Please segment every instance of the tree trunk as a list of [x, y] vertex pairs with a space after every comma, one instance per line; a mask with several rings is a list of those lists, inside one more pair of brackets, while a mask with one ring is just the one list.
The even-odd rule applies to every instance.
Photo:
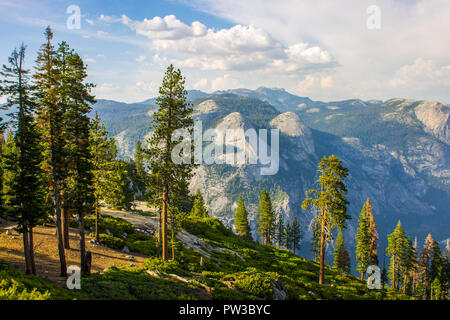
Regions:
[[162, 201], [161, 232], [162, 237], [161, 241], [162, 249], [162, 259], [164, 260], [168, 260], [168, 251], [167, 230], [167, 199], [168, 189], [167, 185], [164, 185], [163, 190]]
[[65, 209], [65, 202], [63, 199], [63, 203], [61, 207], [61, 213], [63, 232], [63, 236], [64, 248], [66, 249], [70, 249], [69, 229], [69, 211], [66, 207]]
[[[323, 284], [324, 282], [324, 274], [325, 254], [325, 219], [323, 219], [321, 225], [322, 223], [321, 230], [321, 238], [320, 257], [320, 261], [319, 280], [319, 284]], [[322, 212], [324, 211], [322, 208]]]
[[84, 213], [80, 209], [78, 214], [79, 218], [79, 224], [80, 244], [80, 258], [81, 272], [83, 273], [87, 273], [86, 258], [85, 242], [84, 223]]
[[396, 289], [396, 277], [395, 262], [395, 256], [393, 256], [392, 274], [392, 284], [394, 289]]
[[29, 238], [29, 255], [30, 261], [31, 273], [34, 275], [36, 275], [36, 269], [34, 255], [34, 245], [33, 234], [33, 230], [31, 227], [30, 230], [28, 234]]
[[56, 220], [58, 248], [60, 264], [60, 276], [63, 277], [67, 277], [67, 270], [65, 254], [64, 247], [62, 231], [61, 218], [60, 196], [58, 188], [55, 185], [54, 188], [55, 210]]
[[363, 281], [364, 277], [364, 273], [362, 270], [361, 273], [360, 280]]
[[95, 212], [96, 216], [95, 227], [95, 240], [98, 244], [99, 242], [99, 219], [100, 217], [98, 199], [96, 196], [95, 205]]
[[174, 239], [174, 231], [172, 227], [171, 238], [172, 236], [172, 260], [176, 259], [175, 258], [175, 254]]
[[29, 240], [28, 233], [29, 232], [25, 231], [23, 233], [23, 246], [24, 250], [25, 266], [25, 273], [27, 274], [31, 274], [30, 256], [29, 253]]

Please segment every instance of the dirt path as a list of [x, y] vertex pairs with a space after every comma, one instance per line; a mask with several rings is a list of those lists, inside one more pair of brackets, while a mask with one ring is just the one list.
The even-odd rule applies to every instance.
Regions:
[[[59, 277], [59, 258], [55, 231], [55, 227], [43, 227], [41, 226], [34, 229], [34, 239], [35, 245], [37, 274], [42, 277], [47, 278], [58, 284], [62, 285], [66, 282], [64, 278]], [[91, 237], [86, 236], [86, 249], [92, 252], [92, 272], [101, 272], [105, 269], [111, 266], [129, 266], [132, 264], [136, 266], [143, 266], [144, 255], [135, 253], [129, 254], [125, 254], [100, 245], [95, 245], [88, 242]], [[10, 223], [6, 222], [0, 225], [0, 258], [10, 263], [21, 270], [25, 272], [24, 262], [22, 236], [13, 230], [14, 225]], [[79, 265], [79, 239], [78, 230], [70, 228], [70, 241], [71, 249], [65, 249], [67, 265]]]

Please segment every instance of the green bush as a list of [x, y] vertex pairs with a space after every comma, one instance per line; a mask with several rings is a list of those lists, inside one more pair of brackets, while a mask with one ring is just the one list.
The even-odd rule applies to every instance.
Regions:
[[269, 299], [273, 298], [273, 287], [272, 278], [270, 275], [263, 273], [258, 273], [250, 274], [246, 273], [238, 276], [238, 277], [235, 283], [236, 287], [248, 293], [256, 296], [260, 298]]
[[125, 244], [125, 242], [123, 239], [108, 235], [109, 234], [100, 233], [99, 236], [100, 243], [108, 247], [116, 250], [120, 250], [124, 248]]
[[77, 292], [56, 286], [52, 282], [33, 275], [25, 275], [20, 271], [14, 268], [4, 261], [0, 259], [0, 300], [56, 300], [54, 299], [61, 300], [81, 299], [86, 298]]
[[132, 242], [126, 241], [126, 244], [132, 253], [133, 252], [144, 254], [148, 256], [156, 255], [157, 252], [157, 248], [156, 244], [154, 240], [148, 240], [144, 241], [136, 241]]
[[164, 260], [160, 258], [154, 257], [150, 257], [146, 259], [145, 258], [144, 263], [145, 267], [150, 270], [154, 270], [156, 269], [161, 272], [166, 273], [170, 273], [174, 272], [178, 269], [179, 265], [180, 264], [176, 261], [172, 260]]

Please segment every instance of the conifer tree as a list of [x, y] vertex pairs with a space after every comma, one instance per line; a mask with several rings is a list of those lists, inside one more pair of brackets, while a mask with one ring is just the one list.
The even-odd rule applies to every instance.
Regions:
[[370, 237], [369, 254], [369, 265], [378, 265], [377, 247], [378, 243], [378, 234], [374, 216], [371, 203], [369, 197], [366, 202], [366, 211], [369, 222], [369, 233]]
[[111, 172], [113, 168], [113, 160], [117, 157], [117, 152], [114, 140], [113, 138], [108, 138], [108, 133], [104, 125], [96, 112], [92, 120], [91, 118], [89, 141], [93, 170], [93, 182], [94, 210], [96, 218], [95, 227], [95, 232], [96, 242], [99, 242], [99, 221], [101, 208], [100, 201], [105, 199], [108, 185], [108, 177], [110, 177], [112, 173]]
[[442, 254], [439, 247], [437, 240], [433, 241], [431, 257], [430, 272], [430, 278], [432, 282], [431, 290], [432, 289], [431, 295], [431, 299], [439, 300], [443, 298], [443, 293], [444, 293], [443, 289], [445, 286], [445, 280], [443, 277], [443, 261]]
[[290, 222], [286, 220], [286, 224], [284, 230], [284, 245], [288, 251], [292, 249], [293, 237], [292, 226]]
[[104, 185], [104, 192], [103, 197], [106, 204], [111, 207], [115, 209], [119, 209], [130, 210], [134, 199], [134, 195], [128, 174], [128, 162], [121, 160], [117, 160], [112, 163], [112, 170], [107, 172], [106, 181]]
[[145, 151], [142, 145], [141, 141], [138, 141], [136, 145], [136, 149], [134, 155], [134, 162], [136, 169], [136, 180], [135, 182], [140, 193], [145, 194], [147, 176], [145, 160], [146, 156], [145, 155]]
[[386, 250], [387, 255], [391, 256], [391, 262], [389, 275], [392, 282], [392, 287], [395, 289], [399, 288], [400, 277], [402, 269], [402, 264], [405, 260], [405, 256], [406, 236], [401, 224], [400, 220], [399, 220], [396, 227], [392, 233], [388, 235], [388, 246]]
[[403, 293], [406, 294], [407, 288], [410, 287], [412, 292], [415, 271], [417, 263], [416, 258], [416, 252], [410, 237], [406, 237], [405, 242], [405, 248], [404, 261], [402, 261], [403, 271]]
[[41, 168], [42, 154], [40, 143], [40, 137], [35, 120], [36, 105], [32, 98], [32, 88], [29, 82], [29, 70], [25, 70], [25, 46], [22, 44], [19, 50], [15, 49], [8, 60], [9, 66], [4, 65], [0, 73], [5, 78], [1, 82], [0, 93], [7, 96], [6, 107], [11, 108], [17, 107], [17, 111], [11, 113], [13, 125], [16, 130], [13, 139], [14, 151], [7, 155], [5, 160], [6, 166], [12, 175], [8, 191], [11, 214], [18, 220], [17, 231], [23, 234], [23, 242], [26, 270], [27, 274], [36, 274], [34, 255], [33, 228], [44, 220], [46, 213], [44, 202], [43, 172]]
[[197, 190], [197, 191], [194, 197], [194, 203], [190, 213], [190, 215], [195, 217], [199, 217], [203, 218], [204, 217], [208, 217], [208, 213], [202, 196], [200, 190]]
[[262, 245], [269, 245], [271, 244], [274, 231], [275, 214], [272, 205], [269, 194], [266, 190], [263, 190], [261, 194], [259, 205], [257, 211], [258, 233], [262, 238]]
[[298, 249], [302, 236], [301, 229], [296, 216], [295, 215], [291, 226], [291, 230], [292, 236], [291, 235], [292, 241], [292, 251], [295, 255], [297, 249]]
[[420, 270], [420, 284], [423, 289], [422, 296], [423, 300], [428, 300], [430, 296], [430, 287], [432, 279], [431, 278], [431, 271], [430, 273], [432, 259], [434, 238], [433, 240], [431, 233], [430, 235], [429, 233], [425, 240], [424, 246], [420, 253], [418, 260], [418, 266]]
[[350, 270], [350, 257], [346, 247], [343, 235], [342, 229], [340, 228], [336, 239], [334, 255], [334, 268], [342, 272], [347, 272], [347, 274]]
[[177, 141], [172, 141], [172, 136], [174, 132], [184, 129], [192, 135], [193, 129], [192, 107], [187, 101], [187, 93], [184, 88], [185, 80], [180, 70], [175, 70], [172, 64], [167, 69], [161, 86], [159, 90], [159, 96], [156, 103], [159, 108], [153, 115], [152, 124], [151, 128], [154, 130], [149, 141], [149, 147], [146, 152], [149, 159], [152, 174], [156, 174], [158, 178], [154, 180], [159, 184], [152, 186], [156, 191], [156, 195], [153, 199], [160, 205], [161, 211], [161, 239], [162, 259], [168, 260], [168, 252], [167, 229], [169, 206], [176, 206], [180, 197], [185, 197], [187, 193], [188, 183], [192, 175], [192, 170], [194, 166], [192, 156], [191, 161], [183, 161], [179, 163], [171, 158], [176, 145], [182, 142], [184, 137], [180, 137]]
[[347, 192], [346, 188], [343, 181], [348, 175], [348, 169], [342, 166], [341, 161], [334, 155], [327, 157], [323, 157], [318, 166], [320, 176], [318, 180], [321, 189], [306, 191], [306, 198], [302, 204], [303, 210], [311, 209], [320, 210], [320, 214], [314, 218], [320, 223], [320, 257], [319, 284], [324, 284], [325, 252], [325, 243], [329, 236], [331, 238], [332, 230], [336, 227], [345, 228], [347, 219], [351, 218], [346, 212], [348, 202], [344, 196]]
[[237, 233], [237, 234], [240, 238], [248, 240], [252, 240], [252, 238], [250, 226], [248, 220], [248, 213], [245, 207], [244, 200], [243, 202], [242, 196], [239, 196], [238, 202], [236, 210], [234, 219], [234, 223]]
[[366, 271], [369, 264], [370, 248], [371, 241], [370, 232], [370, 225], [369, 218], [367, 215], [366, 204], [364, 204], [359, 217], [358, 224], [358, 228], [356, 238], [356, 249], [357, 271], [359, 271], [361, 275], [361, 280], [363, 280], [364, 274]]
[[74, 211], [78, 218], [80, 239], [80, 263], [82, 272], [89, 272], [86, 259], [85, 242], [84, 217], [86, 213], [92, 212], [95, 200], [93, 194], [94, 188], [92, 156], [89, 137], [90, 133], [90, 120], [88, 115], [92, 108], [91, 104], [95, 103], [95, 99], [90, 93], [93, 85], [85, 82], [87, 76], [86, 67], [78, 54], [69, 49], [67, 44], [64, 41], [60, 46], [58, 53], [61, 60], [65, 59], [64, 63], [66, 68], [65, 72], [60, 72], [60, 95], [65, 97], [65, 117], [66, 115], [65, 126], [67, 158], [68, 185], [67, 196], [70, 205], [70, 209]]
[[49, 26], [45, 31], [46, 42], [40, 47], [36, 61], [36, 72], [34, 76], [36, 87], [36, 94], [37, 102], [40, 108], [39, 117], [45, 151], [44, 158], [44, 165], [52, 194], [54, 211], [56, 220], [58, 248], [60, 264], [60, 274], [63, 278], [67, 275], [66, 260], [64, 248], [61, 218], [61, 192], [66, 172], [66, 166], [64, 123], [64, 105], [60, 104], [59, 89], [59, 74], [57, 54], [52, 44], [53, 34]]
[[281, 248], [284, 242], [285, 234], [285, 229], [282, 212], [279, 212], [278, 216], [276, 220], [275, 226], [274, 243], [278, 248]]
[[319, 262], [320, 262], [320, 252], [321, 230], [321, 226], [317, 219], [312, 219], [310, 227], [312, 232], [311, 247], [311, 252], [313, 253], [314, 257], [314, 261]]

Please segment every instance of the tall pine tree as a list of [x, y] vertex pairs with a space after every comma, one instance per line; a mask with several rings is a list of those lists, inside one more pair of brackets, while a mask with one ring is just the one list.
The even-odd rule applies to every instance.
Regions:
[[45, 151], [44, 162], [52, 196], [54, 210], [56, 221], [58, 248], [60, 264], [60, 274], [63, 278], [67, 275], [66, 260], [63, 239], [61, 215], [61, 193], [66, 173], [65, 137], [64, 128], [64, 105], [60, 104], [59, 89], [59, 74], [57, 54], [52, 44], [53, 34], [49, 26], [45, 31], [45, 36], [46, 40], [38, 52], [36, 63], [36, 72], [34, 76], [36, 87], [36, 97], [40, 110], [39, 117]]
[[350, 272], [350, 256], [346, 247], [343, 235], [342, 229], [340, 228], [336, 239], [334, 255], [334, 268], [342, 272]]
[[29, 82], [29, 71], [24, 68], [25, 58], [25, 47], [23, 43], [19, 50], [14, 50], [8, 61], [9, 65], [4, 65], [0, 74], [5, 78], [1, 83], [1, 93], [7, 96], [7, 107], [12, 109], [17, 107], [17, 111], [12, 113], [12, 121], [15, 128], [14, 143], [14, 150], [5, 159], [6, 166], [12, 174], [8, 191], [11, 214], [18, 220], [17, 231], [23, 234], [23, 242], [26, 270], [27, 274], [36, 274], [33, 238], [33, 228], [44, 220], [47, 214], [44, 204], [43, 172], [41, 168], [42, 154], [40, 142], [40, 136], [36, 126], [35, 118], [36, 106], [31, 94], [32, 88]]
[[173, 133], [181, 129], [186, 129], [191, 135], [193, 131], [192, 107], [187, 101], [187, 92], [184, 87], [185, 80], [180, 71], [170, 65], [167, 69], [162, 82], [157, 100], [158, 110], [153, 114], [152, 125], [153, 132], [149, 141], [149, 147], [146, 152], [149, 158], [152, 172], [156, 178], [153, 180], [158, 183], [152, 187], [156, 191], [154, 199], [160, 205], [161, 219], [160, 227], [161, 235], [161, 239], [162, 259], [168, 260], [168, 251], [167, 230], [169, 206], [176, 206], [180, 203], [180, 199], [187, 196], [188, 183], [192, 175], [192, 170], [194, 166], [192, 159], [187, 163], [184, 161], [180, 163], [172, 158], [172, 154], [176, 146], [183, 141], [183, 136], [173, 142], [172, 137]]
[[234, 219], [234, 223], [237, 233], [237, 234], [240, 238], [248, 240], [252, 240], [252, 237], [250, 227], [248, 220], [248, 213], [245, 207], [244, 200], [243, 202], [242, 196], [239, 196], [238, 202], [236, 210]]
[[272, 205], [269, 194], [266, 190], [262, 190], [259, 205], [257, 211], [258, 233], [262, 238], [262, 245], [269, 245], [271, 244], [274, 231], [275, 214]]
[[311, 209], [320, 210], [320, 214], [314, 218], [320, 225], [320, 257], [319, 284], [324, 284], [325, 257], [325, 243], [329, 236], [331, 238], [332, 230], [336, 227], [345, 228], [347, 219], [351, 217], [346, 213], [348, 201], [343, 197], [347, 192], [346, 187], [342, 181], [348, 176], [348, 169], [342, 166], [341, 161], [334, 155], [327, 157], [323, 157], [318, 166], [320, 176], [318, 180], [320, 188], [316, 190], [307, 190], [306, 197], [302, 204], [303, 210]]

